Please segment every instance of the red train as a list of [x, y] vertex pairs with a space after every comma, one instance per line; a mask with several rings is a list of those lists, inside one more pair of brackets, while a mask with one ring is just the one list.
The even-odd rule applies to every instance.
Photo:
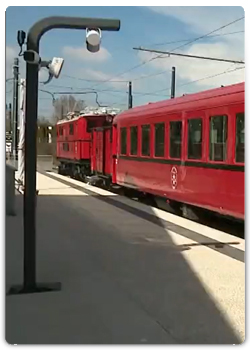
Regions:
[[[244, 116], [244, 101], [245, 87], [244, 82], [229, 86], [223, 87], [134, 108], [121, 113], [114, 117], [109, 114], [98, 115], [93, 117], [85, 115], [74, 118], [74, 122], [78, 120], [78, 132], [70, 139], [68, 133], [68, 141], [58, 139], [57, 149], [61, 167], [80, 167], [79, 177], [89, 174], [97, 174], [114, 184], [120, 185], [125, 188], [152, 196], [156, 199], [164, 199], [174, 211], [201, 208], [239, 219], [244, 220], [244, 135], [245, 131]], [[67, 151], [61, 154], [60, 142], [68, 142]], [[72, 121], [58, 123], [58, 128], [65, 124], [66, 130]], [[75, 152], [77, 142], [81, 147], [81, 151]], [[94, 122], [88, 127], [86, 126], [90, 120]], [[71, 141], [75, 146], [70, 146]], [[86, 164], [81, 169], [81, 164]]]
[[57, 160], [59, 161], [59, 165], [58, 169], [60, 174], [66, 174], [84, 180], [85, 176], [91, 175], [91, 161], [92, 139], [92, 129], [95, 127], [104, 127], [108, 125], [111, 125], [113, 118], [112, 114], [88, 111], [84, 113], [69, 113], [66, 119], [59, 121], [56, 126], [57, 136]]

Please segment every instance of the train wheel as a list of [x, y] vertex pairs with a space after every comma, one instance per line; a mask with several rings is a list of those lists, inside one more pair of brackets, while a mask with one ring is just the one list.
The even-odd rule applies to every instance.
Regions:
[[193, 221], [199, 221], [199, 217], [195, 210], [189, 206], [185, 204], [183, 204], [181, 208], [182, 214], [183, 217], [189, 219]]
[[64, 170], [62, 165], [60, 164], [58, 167], [58, 174], [63, 175], [64, 175]]

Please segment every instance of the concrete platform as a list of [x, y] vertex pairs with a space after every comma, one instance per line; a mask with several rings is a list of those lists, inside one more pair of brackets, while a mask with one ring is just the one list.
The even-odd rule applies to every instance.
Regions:
[[[70, 184], [62, 183], [63, 177], [49, 177], [38, 173], [37, 179], [39, 192], [37, 214], [37, 275], [40, 282], [61, 282], [63, 290], [59, 292], [6, 297], [6, 339], [11, 344], [176, 344], [239, 344], [245, 340], [245, 286], [244, 241], [222, 234], [219, 239], [227, 242], [240, 241], [239, 245], [230, 244], [221, 249], [201, 244], [205, 238], [210, 242], [219, 236], [207, 231], [201, 236], [200, 227], [193, 227], [189, 221], [176, 223], [174, 216], [170, 217], [168, 213], [156, 213], [151, 208], [105, 191], [82, 184], [84, 192], [77, 188], [80, 183], [72, 179]], [[7, 288], [22, 281], [22, 197], [17, 195], [17, 217], [7, 217], [6, 246], [6, 278]], [[199, 245], [191, 245], [200, 241]], [[163, 218], [158, 216], [168, 214]]]

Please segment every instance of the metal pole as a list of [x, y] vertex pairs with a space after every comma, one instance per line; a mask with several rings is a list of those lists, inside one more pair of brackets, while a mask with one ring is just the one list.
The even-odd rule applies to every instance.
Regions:
[[175, 67], [172, 67], [172, 71], [171, 86], [171, 98], [174, 98], [175, 96]]
[[17, 158], [17, 132], [18, 112], [18, 88], [19, 68], [19, 60], [20, 59], [16, 58], [14, 60], [13, 72], [14, 76], [13, 83], [13, 114], [12, 119], [13, 117], [13, 121], [12, 128], [13, 126], [12, 150], [12, 154], [15, 161]]
[[24, 166], [25, 158], [24, 154], [25, 140], [25, 79], [21, 79], [20, 84], [20, 105], [19, 126], [19, 132], [18, 153], [18, 170], [19, 184], [23, 190], [24, 186]]
[[12, 107], [11, 103], [9, 103], [7, 112], [8, 118], [9, 129], [8, 131], [10, 134], [12, 140], [12, 134], [11, 136], [12, 132], [12, 114], [11, 110], [12, 112]]
[[[38, 95], [38, 65], [26, 63], [26, 88], [25, 121], [25, 177], [24, 200], [24, 210], [23, 214], [24, 218], [24, 277], [23, 285], [18, 287], [11, 287], [9, 294], [31, 293], [60, 290], [60, 284], [37, 284], [36, 277], [36, 198], [37, 194], [36, 189], [36, 167], [37, 145], [36, 141], [37, 133], [37, 117]], [[42, 35], [48, 31], [54, 28], [83, 29], [90, 28], [98, 28], [109, 31], [118, 31], [120, 28], [120, 20], [87, 18], [67, 17], [48, 17], [36, 22], [29, 31], [27, 39], [27, 50], [33, 50], [39, 54], [39, 45]]]
[[129, 109], [132, 108], [133, 101], [132, 92], [132, 83], [130, 80], [129, 84], [128, 99], [128, 107]]

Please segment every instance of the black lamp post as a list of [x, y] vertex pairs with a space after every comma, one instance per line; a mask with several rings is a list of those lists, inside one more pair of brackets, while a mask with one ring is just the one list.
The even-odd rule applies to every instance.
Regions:
[[[62, 289], [60, 283], [37, 283], [36, 278], [36, 158], [37, 154], [36, 145], [38, 93], [38, 76], [39, 66], [36, 64], [31, 64], [27, 62], [26, 65], [26, 112], [25, 135], [25, 178], [24, 201], [24, 210], [23, 214], [24, 224], [24, 258], [23, 285], [17, 286], [10, 289], [8, 294], [22, 294], [51, 291]], [[32, 50], [39, 54], [39, 46], [40, 40], [43, 34], [52, 29], [58, 28], [67, 29], [85, 29], [89, 28], [100, 29], [104, 31], [118, 31], [120, 28], [120, 21], [113, 19], [83, 18], [70, 17], [47, 17], [35, 23], [28, 32], [27, 43], [27, 50]]]

